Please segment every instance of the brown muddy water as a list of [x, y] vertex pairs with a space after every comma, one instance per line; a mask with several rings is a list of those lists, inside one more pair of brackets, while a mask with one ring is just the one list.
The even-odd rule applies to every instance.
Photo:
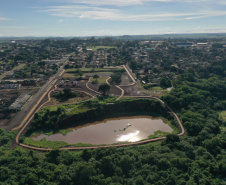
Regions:
[[54, 134], [49, 136], [41, 134], [31, 137], [34, 140], [38, 141], [45, 137], [47, 140], [54, 141], [62, 141], [66, 142], [70, 144], [82, 143], [97, 144], [95, 145], [102, 144], [110, 144], [122, 142], [133, 142], [145, 139], [147, 139], [149, 135], [153, 135], [155, 131], [162, 130], [160, 131], [172, 133], [173, 129], [160, 118], [154, 118], [150, 116], [133, 116], [131, 117], [123, 117], [107, 119], [101, 121], [90, 123], [84, 124], [84, 125], [73, 128], [73, 132], [68, 132], [65, 136], [59, 133]]

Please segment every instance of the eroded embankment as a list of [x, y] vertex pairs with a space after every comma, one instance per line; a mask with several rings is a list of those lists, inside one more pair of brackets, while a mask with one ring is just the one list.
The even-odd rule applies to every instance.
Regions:
[[158, 101], [154, 100], [140, 99], [141, 100], [126, 101], [116, 102], [111, 104], [101, 105], [97, 107], [83, 113], [73, 115], [64, 119], [58, 121], [54, 127], [58, 129], [67, 128], [79, 125], [82, 123], [86, 123], [87, 122], [100, 120], [108, 118], [117, 117], [123, 115], [128, 116], [126, 115], [145, 114], [152, 115], [156, 115], [167, 118], [168, 119], [172, 119], [173, 117], [165, 106]]

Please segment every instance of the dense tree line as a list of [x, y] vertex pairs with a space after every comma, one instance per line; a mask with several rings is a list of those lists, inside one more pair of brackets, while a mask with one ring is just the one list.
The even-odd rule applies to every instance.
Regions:
[[[168, 135], [166, 140], [161, 142], [148, 144], [140, 146], [119, 148], [103, 148], [92, 150], [85, 150], [77, 152], [53, 150], [47, 153], [41, 153], [30, 150], [28, 151], [21, 148], [11, 149], [11, 141], [15, 133], [0, 130], [0, 139], [1, 143], [0, 154], [0, 184], [62, 184], [69, 185], [73, 184], [90, 185], [107, 185], [111, 184], [118, 185], [122, 184], [135, 185], [144, 185], [148, 184], [165, 185], [222, 185], [226, 183], [222, 181], [226, 176], [226, 134], [225, 129], [219, 129], [226, 126], [222, 122], [218, 117], [218, 110], [225, 110], [225, 94], [226, 90], [225, 77], [225, 62], [219, 62], [215, 68], [211, 68], [207, 67], [202, 70], [190, 70], [179, 77], [173, 82], [175, 88], [167, 95], [161, 98], [179, 114], [187, 132], [187, 136], [179, 137], [175, 135]], [[203, 70], [207, 70], [210, 77], [200, 78], [203, 74]], [[49, 113], [40, 117], [46, 117], [52, 114]], [[63, 111], [57, 110], [61, 115]]]

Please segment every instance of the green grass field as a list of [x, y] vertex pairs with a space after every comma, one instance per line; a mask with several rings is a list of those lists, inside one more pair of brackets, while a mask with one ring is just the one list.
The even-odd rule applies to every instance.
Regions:
[[118, 47], [110, 46], [89, 46], [91, 47], [87, 47], [87, 49], [92, 49], [93, 51], [97, 51], [99, 49], [107, 49], [116, 48]]
[[0, 41], [0, 43], [7, 43], [11, 41], [9, 41]]
[[65, 78], [71, 78], [80, 77], [76, 75], [77, 74], [71, 73], [64, 73], [63, 76]]
[[98, 83], [102, 83], [100, 84], [106, 83], [106, 79], [110, 78], [108, 77], [99, 77], [98, 79]]
[[[113, 70], [121, 70], [118, 68], [93, 68], [95, 69], [91, 68], [81, 68], [80, 70], [83, 72], [109, 72]], [[79, 69], [72, 68], [70, 69], [68, 69], [64, 72], [69, 73], [73, 73], [77, 71]]]

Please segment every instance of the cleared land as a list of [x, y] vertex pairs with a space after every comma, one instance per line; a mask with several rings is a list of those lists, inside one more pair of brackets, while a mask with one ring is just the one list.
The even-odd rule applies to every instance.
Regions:
[[57, 106], [65, 104], [71, 104], [76, 103], [87, 100], [91, 98], [92, 97], [84, 93], [81, 93], [79, 92], [77, 97], [73, 98], [70, 98], [66, 100], [62, 101], [56, 99], [55, 97], [51, 97], [51, 101], [46, 104], [45, 106]]
[[92, 49], [93, 51], [97, 51], [99, 49], [107, 49], [116, 48], [118, 47], [110, 46], [90, 46], [92, 47], [87, 47], [87, 49]]

